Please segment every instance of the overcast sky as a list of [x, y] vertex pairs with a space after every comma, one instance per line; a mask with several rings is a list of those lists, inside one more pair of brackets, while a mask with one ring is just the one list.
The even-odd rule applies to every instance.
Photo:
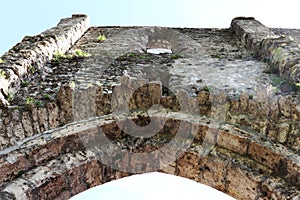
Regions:
[[27, 0], [10, 0], [1, 2], [0, 9], [1, 24], [0, 33], [0, 56], [27, 35], [36, 35], [43, 31], [56, 25], [61, 18], [68, 17], [76, 13], [83, 13], [90, 16], [92, 25], [142, 25], [178, 27], [216, 27], [225, 28], [229, 27], [232, 18], [239, 16], [253, 16], [267, 26], [272, 27], [300, 28], [300, 0], [287, 0], [283, 1], [275, 0], [180, 0], [88, 0], [53, 0], [49, 1]]

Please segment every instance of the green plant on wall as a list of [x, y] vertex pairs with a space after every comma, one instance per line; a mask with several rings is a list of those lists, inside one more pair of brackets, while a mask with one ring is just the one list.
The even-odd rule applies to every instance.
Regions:
[[34, 102], [37, 107], [42, 107], [42, 101], [37, 100]]
[[75, 52], [74, 52], [77, 57], [81, 57], [86, 58], [84, 57], [89, 57], [92, 56], [88, 53], [86, 53], [79, 49], [76, 49]]
[[55, 52], [53, 56], [53, 60], [59, 62], [61, 59], [66, 58], [68, 57], [65, 55], [65, 54], [58, 51], [56, 52]]
[[29, 85], [29, 81], [22, 81], [21, 83], [21, 87], [27, 87]]
[[296, 83], [295, 85], [297, 90], [300, 91], [300, 83]]
[[3, 63], [5, 63], [5, 61], [0, 58], [0, 64]]
[[8, 91], [8, 101], [12, 101], [14, 98], [14, 93], [12, 91]]
[[178, 59], [183, 57], [177, 54], [171, 54], [170, 57], [172, 59]]
[[51, 99], [51, 95], [49, 94], [45, 94], [44, 93], [43, 98], [49, 100]]
[[134, 53], [131, 53], [127, 55], [128, 57], [133, 58], [136, 56]]
[[28, 68], [33, 74], [35, 71], [35, 67], [31, 65], [29, 65]]
[[4, 71], [0, 69], [0, 78], [5, 78], [5, 72]]
[[27, 97], [25, 101], [25, 105], [28, 105], [26, 106], [33, 104], [34, 102], [34, 98], [32, 97]]
[[106, 40], [106, 36], [104, 35], [99, 35], [97, 38], [98, 41], [101, 42], [105, 41]]

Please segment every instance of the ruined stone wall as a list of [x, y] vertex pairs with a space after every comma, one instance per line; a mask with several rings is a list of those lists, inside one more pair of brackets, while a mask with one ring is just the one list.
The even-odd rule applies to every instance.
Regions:
[[278, 35], [274, 33], [269, 29], [263, 25], [259, 22], [251, 18], [237, 18], [232, 21], [231, 25], [237, 36], [242, 40], [244, 44], [258, 56], [262, 59], [266, 59], [270, 64], [271, 69], [268, 70], [277, 72], [283, 77], [293, 82], [298, 83], [300, 82], [300, 75], [299, 54], [300, 56], [299, 44], [293, 39], [287, 36], [282, 34]]
[[11, 95], [14, 95], [23, 79], [33, 75], [35, 71], [42, 70], [46, 62], [50, 61], [55, 53], [58, 52], [64, 53], [78, 40], [89, 27], [89, 18], [84, 15], [74, 15], [70, 18], [62, 19], [57, 26], [42, 33], [36, 36], [27, 36], [19, 43], [2, 56], [3, 63], [0, 64], [2, 76], [0, 78], [1, 84], [0, 105], [2, 108], [8, 105], [8, 101]]
[[[291, 56], [293, 47], [297, 53], [295, 41], [288, 42], [282, 49], [289, 52], [279, 58], [269, 45], [266, 51], [264, 45], [270, 41], [277, 47], [276, 34], [253, 19], [234, 18], [230, 29], [180, 29], [149, 27], [88, 27], [88, 17], [74, 14], [71, 18], [62, 20], [58, 26], [30, 39], [26, 39], [3, 56], [4, 64], [0, 64], [5, 75], [2, 93], [2, 108], [0, 112], [0, 197], [11, 199], [65, 199], [96, 185], [132, 174], [153, 171], [159, 171], [189, 178], [221, 190], [239, 199], [299, 199], [300, 173], [299, 155], [300, 129], [299, 125], [300, 115], [299, 91], [295, 84], [299, 82], [296, 71], [281, 70], [288, 56], [293, 60], [297, 58]], [[142, 126], [149, 124], [149, 116], [161, 131], [152, 137], [131, 138], [123, 128], [125, 122], [121, 111], [127, 110], [131, 111], [129, 118]], [[145, 52], [151, 41], [165, 40], [174, 53], [170, 55], [150, 55]], [[279, 69], [280, 75], [293, 83], [283, 85], [271, 83], [273, 78], [279, 79], [274, 69]], [[16, 73], [15, 65], [24, 71], [20, 75], [8, 76], [9, 72]], [[181, 125], [186, 128], [182, 138], [177, 138]], [[35, 58], [22, 53], [21, 47], [35, 55]], [[144, 157], [133, 157], [132, 153], [149, 153]], [[107, 41], [97, 41], [98, 35], [106, 35]], [[151, 112], [147, 110], [158, 103], [165, 109], [154, 108]], [[9, 98], [7, 90], [15, 91], [14, 98]], [[67, 53], [57, 58], [56, 50]], [[161, 151], [168, 143], [172, 144], [166, 152]], [[78, 49], [82, 51], [83, 56], [75, 54]], [[107, 160], [101, 160], [101, 156], [106, 156]], [[187, 144], [183, 151], [177, 151]], [[20, 59], [26, 64], [18, 64]], [[111, 146], [112, 140], [117, 146]], [[278, 87], [276, 93], [273, 87]], [[41, 42], [28, 42], [32, 40]]]

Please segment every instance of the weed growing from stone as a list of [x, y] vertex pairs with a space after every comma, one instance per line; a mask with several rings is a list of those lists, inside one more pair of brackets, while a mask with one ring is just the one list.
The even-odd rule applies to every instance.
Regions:
[[99, 35], [97, 38], [98, 41], [101, 42], [105, 41], [106, 40], [106, 36], [104, 35]]
[[169, 56], [171, 57], [169, 58], [174, 59], [178, 59], [183, 57], [177, 54], [173, 54]]
[[31, 65], [29, 65], [28, 68], [33, 74], [35, 71], [35, 67]]
[[21, 87], [27, 87], [29, 85], [29, 81], [25, 81], [21, 82]]
[[0, 58], [0, 64], [5, 63], [5, 61]]
[[6, 76], [5, 77], [5, 72], [4, 71], [0, 69], [0, 78], [5, 78]]
[[211, 89], [211, 88], [207, 86], [203, 86], [202, 90], [209, 92]]
[[271, 84], [274, 86], [280, 85], [283, 81], [281, 77], [275, 76], [274, 76], [270, 78], [271, 80]]
[[11, 91], [9, 91], [8, 94], [8, 101], [12, 101], [14, 98], [14, 93]]
[[38, 69], [37, 72], [38, 74], [42, 74], [42, 70], [40, 69]]
[[35, 105], [38, 107], [42, 107], [42, 102], [38, 100], [36, 102], [35, 100]]
[[83, 57], [84, 58], [92, 56], [88, 53], [86, 53], [79, 49], [76, 49], [75, 52], [74, 52], [77, 57]]
[[32, 97], [27, 97], [25, 101], [25, 105], [27, 106], [30, 105], [34, 103], [34, 98]]
[[138, 55], [138, 58], [142, 59], [146, 59], [147, 57], [144, 55]]
[[53, 60], [57, 62], [60, 62], [61, 59], [67, 58], [67, 55], [63, 53], [59, 52], [55, 52], [53, 56]]
[[51, 99], [51, 95], [49, 94], [45, 94], [44, 93], [43, 98], [49, 100]]
[[85, 53], [85, 52], [79, 49], [76, 49], [74, 52], [74, 54], [65, 54], [60, 52], [56, 52], [53, 56], [53, 61], [58, 62], [59, 62], [63, 59], [67, 59], [71, 60], [75, 58], [84, 58], [92, 56], [88, 53]]
[[128, 57], [134, 58], [136, 55], [132, 53], [128, 54]]

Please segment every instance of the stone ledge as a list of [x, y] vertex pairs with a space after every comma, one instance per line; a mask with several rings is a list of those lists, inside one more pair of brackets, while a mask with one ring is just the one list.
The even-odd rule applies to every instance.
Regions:
[[66, 18], [61, 20], [56, 27], [50, 29], [36, 36], [26, 36], [21, 42], [16, 45], [0, 58], [5, 62], [0, 64], [0, 72], [4, 73], [0, 78], [0, 109], [9, 105], [8, 99], [17, 91], [20, 83], [23, 78], [32, 76], [34, 72], [42, 71], [45, 63], [51, 60], [55, 52], [59, 52], [64, 53], [83, 35], [90, 26], [89, 17], [85, 15], [74, 15], [70, 18]]
[[287, 38], [283, 35], [276, 35], [265, 26], [253, 18], [234, 18], [231, 24], [231, 28], [234, 32], [241, 40], [247, 48], [251, 50], [254, 54], [262, 59], [267, 61], [271, 66], [269, 70], [273, 72], [277, 72], [285, 79], [294, 83], [300, 83], [300, 51], [299, 46], [293, 39]]

